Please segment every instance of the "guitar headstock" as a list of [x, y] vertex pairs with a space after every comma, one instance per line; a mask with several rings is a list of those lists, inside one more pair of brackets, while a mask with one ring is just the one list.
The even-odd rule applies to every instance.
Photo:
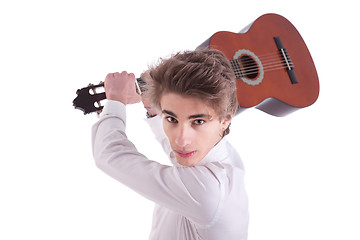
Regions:
[[86, 87], [77, 90], [76, 92], [77, 96], [73, 101], [73, 106], [77, 109], [81, 110], [85, 114], [96, 112], [100, 113], [103, 107], [102, 105], [101, 107], [100, 101], [106, 99], [106, 95], [105, 92], [100, 93], [96, 93], [96, 89], [105, 85], [101, 83], [97, 85], [90, 84]]
[[[103, 110], [103, 106], [101, 106], [101, 100], [102, 100], [106, 99], [106, 95], [105, 92], [97, 93], [96, 89], [104, 87], [104, 83], [100, 81], [100, 83], [96, 85], [90, 84], [86, 87], [77, 90], [76, 92], [77, 96], [73, 101], [73, 106], [77, 109], [81, 110], [85, 114], [95, 112], [99, 113]], [[142, 78], [137, 78], [136, 81], [136, 87], [137, 93], [141, 95], [146, 89], [145, 88], [146, 82], [141, 79]]]

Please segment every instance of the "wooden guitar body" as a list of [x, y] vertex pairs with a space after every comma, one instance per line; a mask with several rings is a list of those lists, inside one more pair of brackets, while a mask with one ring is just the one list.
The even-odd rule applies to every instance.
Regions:
[[294, 111], [311, 105], [317, 100], [319, 93], [319, 82], [315, 66], [309, 51], [301, 36], [294, 26], [284, 17], [274, 14], [267, 14], [260, 17], [239, 33], [235, 33], [222, 31], [214, 34], [206, 41], [197, 48], [204, 48], [217, 49], [223, 53], [230, 61], [237, 79], [237, 94], [239, 106], [239, 112], [248, 108], [255, 107], [265, 112], [275, 116], [284, 116]]

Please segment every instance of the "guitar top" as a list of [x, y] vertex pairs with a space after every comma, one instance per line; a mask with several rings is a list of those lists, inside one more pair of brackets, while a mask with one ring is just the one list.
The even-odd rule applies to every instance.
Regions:
[[284, 116], [294, 111], [311, 105], [317, 100], [319, 93], [319, 81], [315, 66], [309, 51], [301, 36], [294, 26], [286, 19], [280, 15], [272, 14], [267, 14], [260, 17], [239, 33], [235, 33], [222, 31], [215, 34], [197, 48], [207, 48], [220, 50], [229, 60], [236, 76], [237, 80], [237, 94], [239, 106], [239, 111], [252, 107], [255, 107], [272, 115], [279, 116]]

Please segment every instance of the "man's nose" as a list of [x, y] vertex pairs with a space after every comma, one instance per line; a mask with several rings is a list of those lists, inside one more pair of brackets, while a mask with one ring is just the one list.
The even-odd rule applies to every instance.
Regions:
[[175, 139], [175, 143], [180, 147], [184, 147], [191, 144], [191, 129], [185, 126], [181, 126], [183, 127], [180, 127], [177, 133], [177, 135]]

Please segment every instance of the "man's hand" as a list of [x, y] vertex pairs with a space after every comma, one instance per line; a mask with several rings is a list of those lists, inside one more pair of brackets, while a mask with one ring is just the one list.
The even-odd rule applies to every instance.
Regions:
[[135, 76], [133, 73], [128, 74], [125, 70], [121, 73], [109, 73], [106, 77], [104, 82], [104, 86], [106, 94], [107, 99], [112, 100], [119, 101], [123, 103], [124, 105], [129, 104], [137, 103], [141, 101], [141, 96], [136, 92], [135, 81], [136, 81]]

